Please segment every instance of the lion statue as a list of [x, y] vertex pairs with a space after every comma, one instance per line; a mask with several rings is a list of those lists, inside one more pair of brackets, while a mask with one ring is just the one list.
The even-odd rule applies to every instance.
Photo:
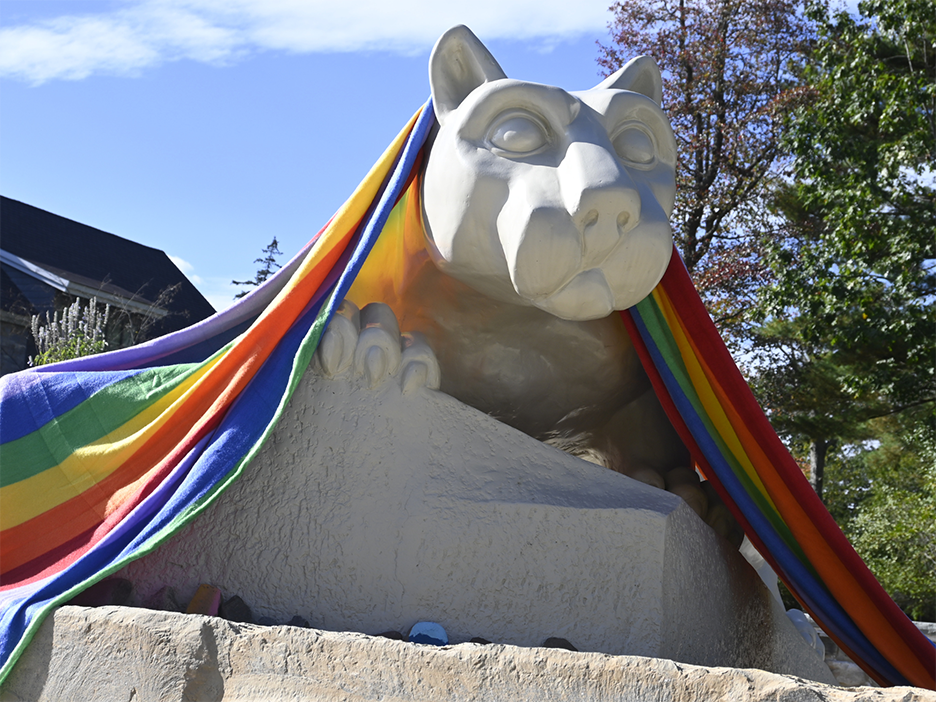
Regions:
[[696, 664], [756, 667], [830, 681], [827, 670], [737, 548], [742, 536], [724, 506], [690, 466], [689, 456], [659, 404], [617, 311], [635, 304], [657, 286], [674, 250], [668, 219], [674, 205], [676, 141], [661, 107], [661, 74], [651, 58], [637, 58], [590, 90], [577, 92], [507, 78], [490, 53], [466, 27], [456, 27], [442, 35], [429, 59], [432, 102], [438, 122], [423, 164], [418, 206], [419, 256], [392, 285], [353, 285], [271, 437], [240, 478], [189, 527], [121, 572], [143, 596], [171, 584], [184, 599], [204, 581], [242, 598], [257, 614], [283, 622], [298, 614], [319, 628], [365, 632], [406, 631], [421, 619], [440, 623], [454, 644], [478, 637], [505, 644], [537, 646], [549, 637], [564, 637], [581, 650], [663, 657]]

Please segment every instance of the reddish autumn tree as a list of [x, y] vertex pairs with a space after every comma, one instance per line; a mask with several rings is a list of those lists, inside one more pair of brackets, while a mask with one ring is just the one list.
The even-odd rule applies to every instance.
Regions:
[[676, 206], [672, 220], [676, 243], [710, 311], [723, 332], [731, 332], [754, 301], [754, 291], [766, 273], [759, 256], [759, 243], [768, 225], [758, 203], [779, 156], [780, 117], [801, 97], [796, 81], [808, 32], [797, 0], [624, 0], [612, 5], [613, 19], [609, 24], [611, 43], [600, 45], [599, 63], [610, 74], [636, 55], [651, 54], [662, 69], [664, 84], [663, 105], [672, 123], [679, 147]]

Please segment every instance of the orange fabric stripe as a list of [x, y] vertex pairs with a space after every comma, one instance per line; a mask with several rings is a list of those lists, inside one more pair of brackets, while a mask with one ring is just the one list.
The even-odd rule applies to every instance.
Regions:
[[138, 463], [128, 462], [123, 467], [89, 489], [46, 512], [3, 532], [0, 547], [0, 560], [4, 574], [69, 541], [77, 535], [95, 527], [106, 519], [107, 508], [114, 492], [143, 479], [152, 471], [153, 467], [147, 468]]

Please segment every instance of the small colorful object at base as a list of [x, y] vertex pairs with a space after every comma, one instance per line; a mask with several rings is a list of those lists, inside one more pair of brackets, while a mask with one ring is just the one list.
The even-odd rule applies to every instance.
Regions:
[[191, 614], [200, 614], [212, 616], [217, 616], [221, 602], [221, 593], [220, 589], [209, 584], [201, 584], [187, 607], [186, 613]]
[[431, 622], [419, 622], [412, 627], [409, 636], [409, 641], [413, 643], [426, 644], [439, 646], [443, 646], [449, 644], [447, 635], [443, 627], [437, 623]]

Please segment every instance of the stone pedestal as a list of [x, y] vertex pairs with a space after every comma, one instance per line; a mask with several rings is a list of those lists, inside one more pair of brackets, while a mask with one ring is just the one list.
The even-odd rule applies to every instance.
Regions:
[[0, 702], [109, 702], [115, 700], [285, 701], [289, 700], [479, 702], [506, 700], [518, 702], [620, 702], [673, 702], [691, 700], [729, 700], [733, 702], [936, 702], [936, 693], [916, 688], [841, 688], [753, 669], [711, 668], [678, 663], [668, 660], [548, 649], [464, 643], [440, 648], [366, 636], [358, 633], [339, 633], [282, 626], [268, 627], [228, 622], [218, 618], [117, 607], [90, 608], [62, 607], [49, 617], [0, 691]]
[[318, 628], [375, 634], [389, 629], [406, 632], [418, 620], [442, 623], [454, 644], [477, 636], [499, 643], [535, 647], [551, 636], [566, 638], [582, 651], [667, 658], [693, 664], [756, 668], [833, 682], [820, 656], [807, 645], [745, 560], [701, 521], [681, 499], [546, 446], [441, 393], [420, 389], [404, 394], [394, 378], [372, 391], [356, 378], [325, 379], [310, 370], [301, 383], [274, 434], [242, 478], [188, 528], [153, 554], [130, 565], [119, 575], [132, 581], [141, 598], [171, 584], [186, 599], [203, 581], [221, 588], [226, 598], [238, 594], [256, 614], [284, 622], [299, 614]]

